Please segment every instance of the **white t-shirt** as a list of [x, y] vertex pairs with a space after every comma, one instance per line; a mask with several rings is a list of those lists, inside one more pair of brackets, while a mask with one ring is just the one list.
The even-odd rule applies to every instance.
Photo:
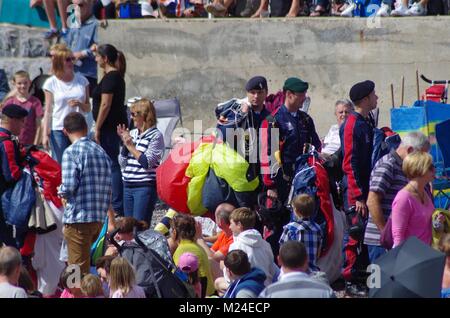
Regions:
[[0, 298], [28, 298], [27, 294], [24, 289], [17, 287], [12, 285], [7, 282], [3, 282], [5, 283], [0, 283]]
[[70, 107], [67, 102], [72, 99], [76, 99], [84, 103], [86, 99], [86, 88], [89, 84], [88, 80], [83, 76], [76, 72], [72, 82], [65, 82], [60, 80], [54, 75], [47, 79], [43, 85], [43, 89], [52, 93], [53, 95], [52, 129], [53, 130], [63, 130], [63, 119], [70, 113], [76, 111], [81, 113], [86, 116], [87, 114], [77, 107]]
[[331, 155], [335, 153], [340, 147], [340, 145], [339, 126], [336, 124], [331, 126], [329, 131], [325, 137], [323, 142], [324, 146], [322, 149], [322, 153], [330, 154]]

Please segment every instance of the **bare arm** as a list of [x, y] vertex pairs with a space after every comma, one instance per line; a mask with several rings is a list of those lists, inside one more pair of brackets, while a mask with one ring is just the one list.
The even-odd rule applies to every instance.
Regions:
[[95, 127], [95, 139], [97, 143], [100, 143], [100, 131], [102, 126], [110, 111], [113, 98], [113, 94], [102, 94], [101, 97], [101, 101], [99, 111], [96, 122]]
[[45, 97], [45, 108], [44, 117], [42, 123], [42, 142], [44, 147], [48, 149], [49, 147], [49, 143], [50, 125], [53, 103], [53, 93], [52, 93], [48, 91], [44, 91]]
[[374, 223], [378, 228], [381, 232], [384, 229], [386, 221], [384, 217], [383, 211], [381, 206], [381, 202], [382, 198], [381, 194], [376, 192], [370, 191], [368, 197], [367, 204], [369, 211]]

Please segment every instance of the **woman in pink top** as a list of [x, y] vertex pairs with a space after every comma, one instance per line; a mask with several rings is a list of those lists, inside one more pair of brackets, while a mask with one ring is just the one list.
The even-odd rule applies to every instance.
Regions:
[[432, 161], [432, 157], [427, 153], [421, 152], [414, 152], [406, 157], [403, 162], [402, 169], [404, 173], [409, 180], [409, 182], [403, 189], [399, 191], [394, 200], [392, 206], [392, 233], [394, 241], [394, 247], [400, 244], [411, 236], [415, 236], [427, 244], [431, 244], [432, 234], [432, 214], [435, 208], [432, 197], [426, 189], [426, 186], [435, 178], [435, 169]]

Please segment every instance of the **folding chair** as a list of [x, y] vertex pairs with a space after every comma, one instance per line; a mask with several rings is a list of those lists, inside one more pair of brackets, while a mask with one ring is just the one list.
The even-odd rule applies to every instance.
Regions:
[[165, 159], [169, 152], [172, 147], [172, 134], [178, 123], [179, 120], [182, 126], [182, 122], [181, 107], [179, 101], [176, 97], [172, 99], [158, 100], [154, 101], [155, 108], [157, 117], [157, 127], [162, 133], [164, 137], [165, 149], [163, 160]]
[[433, 189], [437, 192], [435, 196], [435, 203], [437, 208], [448, 209], [450, 201], [450, 197], [446, 190], [450, 190], [450, 119], [449, 119], [435, 125], [435, 134], [438, 148], [436, 152], [436, 178], [433, 182]]

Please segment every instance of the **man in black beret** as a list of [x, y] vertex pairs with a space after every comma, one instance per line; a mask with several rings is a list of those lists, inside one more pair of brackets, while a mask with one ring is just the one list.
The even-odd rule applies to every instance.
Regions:
[[[11, 187], [21, 178], [22, 174], [21, 162], [19, 145], [17, 141], [17, 137], [20, 133], [25, 121], [25, 118], [28, 114], [27, 110], [15, 104], [10, 104], [2, 108], [0, 118], [0, 188], [0, 198], [7, 188]], [[0, 206], [0, 247], [3, 244], [16, 247], [16, 243], [13, 237], [13, 229], [11, 225], [6, 224], [1, 205]]]
[[[304, 151], [304, 147], [308, 144], [313, 145], [317, 151], [321, 151], [321, 141], [317, 134], [313, 120], [307, 113], [300, 110], [305, 100], [309, 84], [300, 79], [295, 77], [291, 77], [286, 80], [283, 87], [285, 98], [284, 104], [280, 107], [267, 119], [263, 122], [262, 129], [268, 129], [266, 138], [262, 139], [264, 151], [260, 154], [264, 156], [262, 163], [264, 184], [268, 190], [267, 195], [271, 197], [276, 197], [284, 204], [288, 197], [292, 180], [295, 170], [295, 164], [296, 160]], [[272, 134], [273, 129], [278, 129], [278, 141], [272, 141], [276, 136]], [[271, 149], [272, 145], [276, 145], [275, 142], [278, 142], [278, 149]]]
[[[344, 173], [343, 184], [343, 193], [344, 209], [349, 212], [351, 209], [361, 216], [364, 221], [368, 216], [368, 211], [366, 203], [369, 191], [369, 183], [372, 164], [373, 140], [374, 133], [373, 132], [374, 127], [369, 114], [373, 110], [377, 107], [377, 96], [375, 92], [375, 83], [369, 80], [354, 84], [350, 89], [349, 96], [355, 105], [355, 109], [350, 114], [340, 128], [340, 136], [343, 159], [342, 169]], [[344, 265], [343, 276], [347, 283], [348, 289], [351, 293], [360, 292], [363, 286], [355, 284], [359, 277], [356, 273], [364, 271], [368, 264], [367, 247], [362, 244], [363, 235], [357, 235], [352, 232], [344, 249], [345, 253], [345, 261]], [[359, 219], [357, 214], [353, 219], [355, 222]], [[360, 231], [365, 231], [362, 227]]]

